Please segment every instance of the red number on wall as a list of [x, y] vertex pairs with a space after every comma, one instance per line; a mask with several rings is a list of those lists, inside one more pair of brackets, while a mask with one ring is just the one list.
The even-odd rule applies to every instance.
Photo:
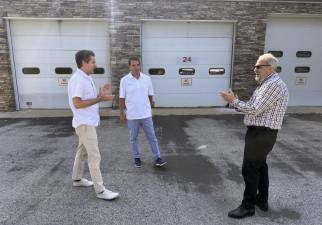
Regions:
[[192, 62], [192, 60], [190, 56], [188, 57], [183, 57], [183, 60], [181, 60], [185, 63], [190, 62]]

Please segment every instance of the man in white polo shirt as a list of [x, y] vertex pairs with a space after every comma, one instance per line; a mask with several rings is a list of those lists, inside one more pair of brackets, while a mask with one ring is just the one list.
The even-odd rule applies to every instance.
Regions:
[[137, 57], [131, 57], [129, 60], [129, 65], [130, 73], [122, 78], [120, 84], [119, 97], [120, 117], [120, 121], [123, 122], [127, 121], [130, 134], [130, 139], [132, 152], [134, 160], [134, 164], [137, 168], [141, 167], [140, 151], [137, 138], [138, 136], [139, 128], [142, 127], [149, 142], [155, 163], [155, 166], [161, 167], [167, 163], [161, 158], [158, 142], [155, 133], [152, 118], [151, 106], [153, 103], [153, 89], [150, 77], [140, 72], [140, 59]]
[[[99, 102], [104, 101], [110, 101], [115, 97], [107, 95], [109, 86], [106, 85], [100, 89], [99, 96], [97, 92], [91, 76], [89, 75], [94, 73], [96, 66], [95, 53], [89, 50], [81, 50], [76, 53], [75, 58], [78, 68], [71, 78], [68, 84], [68, 90], [69, 104], [73, 114], [72, 126], [74, 127], [79, 138], [79, 142], [75, 159], [72, 176], [73, 182], [73, 186], [80, 187], [85, 187], [94, 186], [95, 191], [98, 198], [106, 200], [111, 200], [117, 198], [119, 194], [106, 189], [104, 185], [100, 169], [100, 162], [101, 158], [99, 150], [96, 129], [100, 122], [99, 109]], [[89, 171], [93, 182], [83, 178], [84, 160], [88, 160]]]

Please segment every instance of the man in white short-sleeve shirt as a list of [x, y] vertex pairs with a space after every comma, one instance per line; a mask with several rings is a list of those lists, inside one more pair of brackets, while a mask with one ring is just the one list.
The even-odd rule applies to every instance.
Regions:
[[[79, 138], [79, 142], [73, 168], [73, 172], [72, 176], [73, 182], [73, 186], [80, 187], [85, 187], [94, 186], [95, 191], [98, 198], [106, 200], [111, 200], [117, 198], [119, 194], [106, 189], [104, 185], [100, 169], [100, 162], [101, 158], [99, 150], [96, 129], [100, 122], [99, 111], [99, 102], [104, 101], [110, 101], [115, 97], [113, 96], [107, 95], [109, 87], [108, 85], [104, 85], [100, 90], [98, 96], [92, 77], [89, 75], [94, 73], [96, 66], [95, 53], [89, 50], [81, 50], [76, 53], [75, 57], [78, 69], [71, 78], [68, 84], [68, 92], [69, 104], [73, 114], [72, 126], [73, 126]], [[93, 182], [83, 178], [84, 161], [88, 161], [89, 169]]]
[[130, 133], [130, 139], [133, 158], [135, 167], [140, 168], [142, 163], [140, 156], [140, 151], [137, 138], [138, 136], [139, 128], [142, 127], [149, 142], [155, 163], [155, 166], [161, 167], [167, 163], [161, 158], [158, 142], [155, 133], [152, 118], [151, 105], [153, 105], [153, 95], [154, 95], [152, 83], [150, 77], [140, 72], [140, 59], [137, 57], [131, 57], [129, 60], [129, 65], [130, 73], [122, 78], [120, 83], [119, 96], [120, 117], [120, 121], [124, 123], [127, 119], [128, 128]]

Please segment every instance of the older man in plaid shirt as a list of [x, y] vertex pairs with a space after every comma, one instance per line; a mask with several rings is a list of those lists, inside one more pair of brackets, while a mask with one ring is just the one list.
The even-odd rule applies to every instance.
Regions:
[[271, 54], [264, 54], [259, 57], [254, 68], [255, 75], [255, 79], [259, 84], [249, 101], [245, 102], [238, 99], [232, 91], [224, 91], [220, 93], [224, 100], [234, 107], [236, 110], [245, 114], [244, 122], [248, 129], [246, 133], [245, 139], [244, 158], [242, 168], [242, 173], [245, 184], [244, 196], [241, 205], [237, 208], [229, 212], [228, 216], [234, 218], [242, 218], [254, 215], [255, 211], [254, 206], [258, 206], [263, 211], [268, 211], [268, 193], [269, 185], [268, 168], [266, 162], [267, 155], [272, 149], [276, 141], [277, 134], [282, 125], [283, 119], [287, 106], [289, 96], [287, 87], [275, 71], [277, 67], [278, 60]]

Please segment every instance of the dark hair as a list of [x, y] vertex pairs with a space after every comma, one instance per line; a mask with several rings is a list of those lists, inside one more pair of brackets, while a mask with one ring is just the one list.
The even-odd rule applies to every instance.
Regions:
[[128, 64], [131, 65], [131, 61], [138, 61], [140, 64], [140, 58], [136, 56], [131, 56], [128, 61]]
[[83, 61], [87, 63], [89, 62], [91, 56], [95, 56], [94, 52], [90, 50], [82, 50], [78, 51], [75, 55], [75, 57], [76, 63], [78, 68], [81, 68], [83, 63]]

